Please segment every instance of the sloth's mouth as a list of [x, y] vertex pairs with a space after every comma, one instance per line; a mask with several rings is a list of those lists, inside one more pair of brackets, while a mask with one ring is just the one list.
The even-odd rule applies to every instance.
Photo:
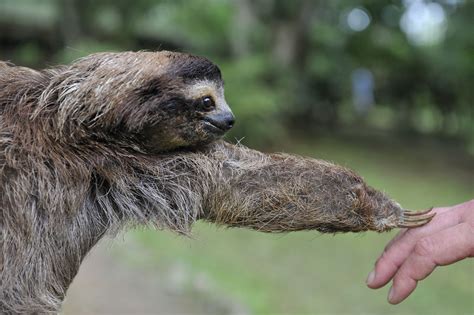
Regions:
[[229, 130], [229, 128], [225, 127], [217, 122], [213, 120], [208, 118], [204, 118], [203, 121], [204, 125], [206, 130], [215, 134], [219, 136], [223, 135], [223, 134]]

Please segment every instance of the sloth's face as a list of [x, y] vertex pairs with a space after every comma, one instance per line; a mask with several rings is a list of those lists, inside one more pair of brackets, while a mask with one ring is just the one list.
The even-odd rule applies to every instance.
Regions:
[[183, 88], [178, 90], [171, 99], [160, 102], [156, 112], [151, 114], [151, 116], [156, 115], [156, 120], [152, 123], [144, 127], [140, 132], [142, 141], [147, 150], [154, 152], [159, 152], [172, 150], [177, 148], [201, 146], [212, 142], [220, 138], [233, 127], [235, 118], [224, 97], [224, 90], [221, 82], [205, 79], [186, 83]]
[[220, 70], [217, 66], [205, 58], [179, 53], [162, 52], [157, 55], [159, 61], [154, 63], [156, 72], [153, 76], [147, 75], [138, 91], [138, 96], [141, 101], [141, 108], [137, 111], [139, 118], [146, 109], [146, 119], [141, 119], [141, 124], [130, 124], [135, 126], [140, 125], [142, 126], [138, 132], [141, 144], [147, 151], [156, 152], [168, 151], [179, 148], [195, 147], [211, 143], [221, 137], [234, 126], [234, 117], [224, 97], [223, 83]]

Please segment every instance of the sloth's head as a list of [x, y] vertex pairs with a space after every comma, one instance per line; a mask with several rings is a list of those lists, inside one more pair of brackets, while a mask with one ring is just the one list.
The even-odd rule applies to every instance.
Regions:
[[58, 116], [54, 118], [61, 134], [82, 142], [87, 138], [107, 142], [133, 146], [142, 150], [156, 153], [186, 147], [192, 147], [207, 144], [223, 136], [234, 125], [234, 117], [224, 97], [224, 90], [220, 69], [206, 58], [180, 53], [162, 51], [156, 52], [101, 53], [88, 56], [54, 73], [47, 91], [43, 95], [40, 107], [40, 112], [47, 112], [48, 104], [55, 104]]

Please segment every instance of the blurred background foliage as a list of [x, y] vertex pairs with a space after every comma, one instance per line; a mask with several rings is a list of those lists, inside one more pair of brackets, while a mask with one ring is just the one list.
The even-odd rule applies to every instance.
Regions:
[[[96, 51], [149, 50], [166, 49], [183, 51], [206, 56], [220, 66], [226, 83], [226, 96], [237, 117], [237, 124], [227, 139], [265, 150], [284, 150], [327, 159], [349, 166], [359, 172], [373, 185], [386, 191], [409, 209], [458, 203], [474, 197], [474, 27], [474, 1], [470, 0], [226, 0], [0, 0], [0, 58], [17, 64], [40, 68], [68, 62]], [[252, 313], [329, 313], [474, 314], [472, 275], [474, 271], [472, 262], [464, 262], [437, 273], [424, 282], [408, 301], [396, 308], [387, 305], [383, 296], [386, 292], [372, 292], [364, 288], [364, 276], [371, 268], [373, 262], [393, 234], [343, 235], [336, 237], [315, 237], [315, 233], [296, 233], [285, 237], [266, 235], [250, 231], [223, 231], [198, 223], [195, 234], [198, 240], [184, 240], [165, 233], [142, 231], [131, 233], [132, 237], [143, 251], [132, 254], [123, 246], [120, 255], [130, 258], [130, 266], [147, 264], [166, 273], [176, 264], [190, 269], [189, 274], [205, 273], [220, 291], [234, 297]]]

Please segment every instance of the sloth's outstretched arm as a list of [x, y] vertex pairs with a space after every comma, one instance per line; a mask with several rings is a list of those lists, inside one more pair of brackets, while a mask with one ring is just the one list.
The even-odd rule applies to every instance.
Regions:
[[324, 161], [284, 154], [266, 154], [240, 146], [223, 143], [216, 144], [207, 154], [215, 173], [213, 184], [208, 191], [201, 218], [209, 221], [234, 227], [245, 227], [265, 232], [282, 232], [315, 229], [322, 232], [355, 232], [368, 230], [383, 231], [414, 221], [414, 225], [426, 223], [431, 217], [406, 216], [406, 212], [396, 203], [380, 192], [366, 185], [361, 177], [347, 169]]

